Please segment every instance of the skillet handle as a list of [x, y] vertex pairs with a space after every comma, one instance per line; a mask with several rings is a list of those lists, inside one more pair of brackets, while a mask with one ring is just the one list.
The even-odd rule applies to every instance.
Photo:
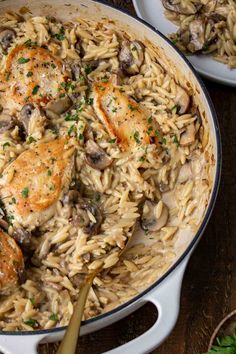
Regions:
[[150, 293], [145, 296], [144, 302], [152, 302], [156, 307], [158, 311], [158, 318], [154, 325], [145, 333], [125, 344], [104, 353], [105, 354], [144, 354], [149, 353], [157, 347], [162, 344], [165, 339], [169, 336], [175, 325], [178, 317], [179, 312], [180, 296], [182, 282], [183, 276], [189, 259], [188, 255], [181, 263], [159, 286]]
[[45, 338], [45, 334], [43, 335], [22, 335], [18, 334], [14, 335], [7, 335], [1, 334], [0, 337], [0, 351], [4, 354], [17, 354], [21, 353], [28, 354], [37, 354], [37, 348], [38, 344], [42, 341], [43, 338]]

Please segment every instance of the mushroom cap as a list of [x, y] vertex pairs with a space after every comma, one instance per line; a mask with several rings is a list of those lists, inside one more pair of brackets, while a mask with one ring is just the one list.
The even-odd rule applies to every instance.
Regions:
[[161, 200], [157, 203], [154, 202], [149, 200], [146, 200], [143, 206], [143, 210], [141, 218], [141, 226], [143, 230], [152, 232], [159, 231], [160, 229], [166, 225], [169, 216], [169, 212], [167, 207]]
[[85, 233], [91, 236], [94, 235], [98, 234], [100, 230], [100, 228], [103, 218], [101, 211], [97, 204], [91, 200], [86, 198], [82, 199], [80, 199], [76, 204], [75, 215], [74, 215], [72, 220], [74, 226], [82, 227], [84, 232]]
[[178, 106], [178, 114], [184, 114], [188, 110], [190, 103], [190, 98], [188, 94], [185, 89], [184, 90], [181, 86], [177, 85], [176, 88], [176, 94], [175, 101]]
[[10, 46], [13, 40], [15, 39], [16, 35], [15, 31], [11, 28], [5, 27], [0, 27], [0, 43], [4, 51], [8, 49]]
[[46, 106], [46, 111], [48, 110], [53, 112], [54, 113], [59, 115], [65, 112], [72, 106], [72, 102], [70, 98], [66, 95], [62, 97], [57, 97], [56, 99], [49, 102], [48, 103]]
[[200, 10], [203, 5], [201, 4], [194, 4], [194, 6], [190, 7], [185, 7], [180, 4], [173, 4], [173, 0], [162, 0], [162, 3], [163, 5], [167, 10], [181, 14], [190, 15], [195, 14]]
[[39, 117], [44, 117], [44, 113], [41, 108], [37, 105], [32, 103], [26, 103], [22, 108], [20, 112], [19, 119], [21, 123], [22, 123], [27, 134], [29, 133], [29, 127], [31, 119], [36, 119]]
[[98, 144], [93, 141], [94, 140], [89, 139], [86, 143], [85, 148], [86, 153], [85, 157], [86, 161], [90, 167], [91, 167], [98, 170], [103, 170], [107, 167], [112, 163], [112, 160]]
[[183, 146], [188, 146], [192, 144], [195, 140], [196, 130], [195, 125], [196, 124], [192, 123], [187, 126], [185, 131], [182, 134], [180, 138], [180, 145]]
[[139, 73], [141, 65], [143, 64], [144, 58], [144, 47], [142, 43], [138, 41], [131, 41], [133, 42], [123, 41], [121, 49], [119, 53], [119, 59], [121, 67], [121, 69], [130, 75], [134, 75]]

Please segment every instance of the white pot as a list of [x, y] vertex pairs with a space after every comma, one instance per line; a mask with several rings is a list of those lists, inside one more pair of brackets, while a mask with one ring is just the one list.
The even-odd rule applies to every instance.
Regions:
[[[184, 272], [188, 261], [193, 250], [203, 233], [212, 211], [219, 186], [221, 163], [221, 147], [219, 129], [215, 112], [210, 99], [203, 84], [192, 67], [182, 54], [162, 35], [146, 23], [110, 6], [90, 0], [72, 0], [68, 1], [72, 6], [64, 5], [64, 0], [47, 0], [43, 1], [33, 0], [28, 1], [24, 0], [7, 0], [0, 3], [0, 11], [11, 10], [18, 10], [23, 6], [29, 7], [33, 14], [41, 15], [48, 14], [64, 19], [80, 15], [98, 20], [105, 16], [117, 22], [118, 26], [129, 32], [134, 32], [141, 40], [146, 38], [160, 49], [169, 60], [172, 70], [180, 72], [191, 85], [206, 116], [210, 127], [214, 149], [214, 157], [216, 162], [213, 180], [213, 186], [211, 195], [204, 219], [197, 233], [191, 242], [169, 270], [158, 280], [147, 289], [127, 303], [107, 313], [84, 322], [81, 329], [81, 335], [93, 332], [119, 320], [133, 312], [147, 302], [152, 302], [158, 309], [158, 319], [151, 329], [132, 341], [108, 352], [114, 354], [143, 354], [149, 352], [161, 344], [171, 332], [176, 322], [178, 316], [181, 285]], [[37, 353], [37, 347], [38, 343], [54, 342], [62, 339], [66, 328], [55, 328], [55, 329], [30, 332], [0, 332], [0, 350], [7, 354], [30, 354]]]

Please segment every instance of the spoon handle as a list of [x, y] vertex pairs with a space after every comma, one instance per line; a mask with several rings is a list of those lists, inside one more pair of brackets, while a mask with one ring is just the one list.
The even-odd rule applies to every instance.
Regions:
[[58, 349], [57, 354], [74, 354], [76, 350], [77, 341], [79, 335], [81, 322], [84, 311], [84, 309], [90, 288], [92, 284], [94, 277], [95, 276], [90, 276], [92, 277], [87, 278], [80, 290], [77, 302], [74, 308], [74, 311], [63, 339]]

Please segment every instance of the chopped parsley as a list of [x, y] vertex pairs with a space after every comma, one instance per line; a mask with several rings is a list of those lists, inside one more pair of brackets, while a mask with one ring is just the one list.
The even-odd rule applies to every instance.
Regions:
[[207, 51], [209, 48], [209, 44], [206, 42], [205, 42], [202, 48], [203, 51]]
[[174, 45], [176, 44], [178, 40], [177, 39], [173, 39], [172, 42]]
[[116, 138], [112, 139], [111, 139], [107, 142], [111, 144], [112, 144], [116, 142]]
[[25, 41], [24, 44], [29, 47], [36, 46], [37, 46], [37, 43], [32, 41], [33, 40], [29, 39]]
[[35, 85], [32, 91], [32, 94], [35, 95], [37, 94], [40, 87], [39, 85]]
[[50, 176], [52, 175], [52, 171], [50, 169], [47, 171], [47, 175]]
[[89, 105], [93, 105], [94, 101], [94, 99], [92, 98], [88, 98], [86, 101], [87, 104]]
[[134, 134], [134, 139], [137, 144], [141, 143], [140, 142], [139, 137], [139, 133], [137, 130]]
[[49, 319], [52, 321], [53, 321], [57, 322], [59, 319], [57, 314], [54, 314], [50, 315]]
[[61, 27], [58, 33], [52, 35], [52, 37], [57, 39], [57, 40], [61, 41], [65, 39], [65, 31], [64, 27]]
[[98, 202], [100, 201], [101, 197], [100, 193], [98, 191], [95, 195], [95, 201]]
[[179, 141], [176, 134], [173, 136], [173, 142], [178, 145], [179, 145]]
[[31, 71], [27, 71], [29, 72], [25, 75], [28, 77], [32, 77], [33, 76], [33, 72]]
[[9, 81], [9, 80], [11, 73], [9, 72], [8, 71], [5, 75], [5, 80], [8, 81]]
[[78, 121], [79, 119], [79, 117], [77, 113], [73, 114], [69, 113], [66, 113], [65, 117], [65, 121]]
[[28, 187], [25, 187], [21, 192], [22, 197], [27, 198], [29, 194], [29, 190]]
[[33, 319], [27, 319], [29, 320], [25, 320], [24, 323], [29, 326], [33, 328], [38, 327], [39, 327], [39, 324], [37, 320]]
[[55, 189], [55, 184], [54, 186], [53, 182], [49, 188], [50, 191], [54, 191]]
[[140, 162], [144, 162], [145, 160], [144, 156], [143, 158], [142, 156], [139, 160]]
[[24, 64], [30, 61], [30, 59], [28, 58], [21, 57], [18, 59], [18, 63], [20, 64]]
[[70, 125], [72, 126], [68, 129], [68, 133], [69, 137], [74, 131], [75, 133], [76, 128], [75, 125]]
[[51, 66], [54, 70], [56, 67], [57, 66], [53, 63], [51, 63]]
[[113, 107], [112, 110], [113, 113], [117, 112], [117, 108], [115, 107]]
[[108, 76], [107, 78], [106, 76], [101, 79], [101, 80], [103, 83], [107, 83], [108, 81]]
[[149, 118], [148, 116], [148, 124], [151, 124], [153, 121], [153, 119], [151, 115]]
[[10, 144], [11, 143], [7, 142], [3, 144], [3, 148], [5, 151], [5, 148], [10, 146]]
[[130, 104], [128, 104], [128, 108], [132, 111], [136, 111], [137, 109], [137, 108]]
[[29, 299], [33, 306], [34, 305], [35, 305], [36, 302], [34, 297], [33, 297]]
[[76, 87], [77, 86], [70, 81], [66, 81], [68, 82], [62, 82], [61, 85], [66, 91], [69, 91], [71, 88], [72, 92]]
[[83, 134], [81, 133], [80, 133], [78, 138], [80, 139], [78, 140], [83, 140], [84, 138]]
[[98, 87], [101, 91], [105, 91], [105, 87], [104, 87], [101, 85], [98, 86]]
[[27, 143], [30, 144], [34, 142], [35, 142], [37, 141], [33, 138], [35, 137], [29, 136], [27, 140]]
[[11, 201], [11, 204], [16, 204], [16, 198], [14, 196]]
[[179, 107], [181, 106], [177, 104], [175, 105], [171, 108], [171, 111], [176, 111], [176, 113], [178, 113], [181, 107]]
[[86, 64], [84, 68], [85, 72], [87, 75], [91, 73], [93, 70], [91, 65], [90, 64]]

